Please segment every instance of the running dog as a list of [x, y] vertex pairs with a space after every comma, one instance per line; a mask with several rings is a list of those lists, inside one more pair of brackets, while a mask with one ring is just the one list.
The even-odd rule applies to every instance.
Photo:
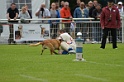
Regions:
[[42, 45], [42, 50], [41, 55], [42, 55], [45, 49], [50, 49], [51, 56], [52, 54], [53, 56], [53, 52], [55, 54], [59, 54], [54, 51], [56, 50], [60, 50], [60, 41], [56, 39], [47, 39], [49, 40], [45, 40], [41, 42], [34, 44], [30, 44], [30, 46], [35, 46]]

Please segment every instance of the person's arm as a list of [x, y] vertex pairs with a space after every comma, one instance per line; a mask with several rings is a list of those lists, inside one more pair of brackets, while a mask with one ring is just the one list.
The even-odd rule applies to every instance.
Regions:
[[70, 9], [69, 10], [69, 18], [73, 19], [72, 18], [72, 17]]
[[10, 9], [8, 9], [7, 12], [7, 19], [10, 20], [11, 18], [9, 16]]
[[31, 18], [32, 18], [32, 14], [31, 13], [28, 9], [27, 12], [29, 13], [30, 17]]
[[76, 18], [77, 18], [77, 7], [74, 11], [73, 17]]
[[14, 19], [15, 21], [18, 17], [18, 13], [16, 13], [16, 17], [15, 15]]
[[15, 10], [16, 14], [14, 18], [15, 21], [18, 17], [19, 12], [17, 8]]
[[94, 20], [97, 20], [96, 9], [94, 9], [92, 13], [92, 17], [96, 19]]
[[40, 12], [40, 10], [39, 8], [35, 14], [35, 16], [39, 16]]
[[30, 19], [31, 18], [28, 12], [26, 12], [27, 16], [27, 19]]
[[21, 12], [19, 12], [18, 18], [21, 19]]
[[7, 19], [10, 20], [12, 18], [9, 17], [9, 13], [7, 13]]
[[120, 28], [121, 25], [120, 14], [117, 8], [117, 18], [116, 16], [117, 24], [117, 28]]
[[92, 17], [92, 11], [93, 7], [89, 9], [89, 17]]
[[89, 12], [85, 7], [85, 13], [87, 19], [89, 16]]
[[60, 14], [58, 10], [56, 10], [57, 14], [57, 18], [60, 18]]

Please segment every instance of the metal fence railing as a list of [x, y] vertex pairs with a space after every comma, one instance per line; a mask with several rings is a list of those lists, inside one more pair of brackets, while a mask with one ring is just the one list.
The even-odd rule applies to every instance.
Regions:
[[[16, 23], [10, 22], [9, 23], [7, 19], [0, 19], [0, 44], [7, 44], [11, 42], [14, 43], [22, 43], [36, 41], [41, 41], [45, 39], [54, 38], [56, 38], [59, 34], [58, 35], [58, 30], [63, 28], [64, 29], [74, 38], [76, 38], [77, 31], [78, 32], [82, 32], [83, 43], [101, 43], [102, 31], [100, 24], [100, 21], [94, 21], [93, 18], [73, 18], [73, 21], [71, 22], [62, 22], [62, 20], [69, 20], [71, 19], [55, 18], [49, 18], [47, 19], [25, 19], [26, 21], [30, 21], [30, 23], [21, 23], [21, 19], [16, 19], [19, 21]], [[118, 29], [117, 34], [117, 41], [123, 43], [124, 41], [124, 18], [122, 18], [122, 25], [120, 29]], [[110, 35], [107, 40], [109, 42], [111, 42], [111, 35]], [[42, 21], [48, 21], [43, 23]], [[13, 19], [10, 21], [14, 21]], [[109, 34], [111, 34], [110, 32]]]

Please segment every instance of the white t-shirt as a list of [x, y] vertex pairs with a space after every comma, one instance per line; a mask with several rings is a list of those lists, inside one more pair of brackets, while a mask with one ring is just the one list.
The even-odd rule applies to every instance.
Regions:
[[20, 12], [18, 17], [20, 17], [20, 19], [29, 19], [30, 17], [29, 13], [27, 11], [24, 13], [21, 12], [23, 11]]
[[74, 43], [75, 45], [75, 42], [73, 38], [67, 33], [62, 33], [60, 36], [61, 39], [67, 43], [70, 44]]

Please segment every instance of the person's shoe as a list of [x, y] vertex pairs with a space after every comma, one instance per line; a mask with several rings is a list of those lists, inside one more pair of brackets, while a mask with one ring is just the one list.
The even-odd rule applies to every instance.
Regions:
[[99, 43], [97, 41], [93, 41], [92, 44]]
[[115, 49], [119, 49], [117, 48], [112, 48]]
[[69, 52], [64, 50], [62, 53], [63, 55], [67, 55], [68, 53]]
[[76, 54], [76, 51], [75, 50], [71, 50], [67, 53], [72, 54]]
[[16, 41], [13, 41], [13, 44], [16, 45]]
[[72, 48], [69, 48], [68, 51], [73, 50]]
[[101, 47], [100, 47], [100, 49], [106, 49]]

